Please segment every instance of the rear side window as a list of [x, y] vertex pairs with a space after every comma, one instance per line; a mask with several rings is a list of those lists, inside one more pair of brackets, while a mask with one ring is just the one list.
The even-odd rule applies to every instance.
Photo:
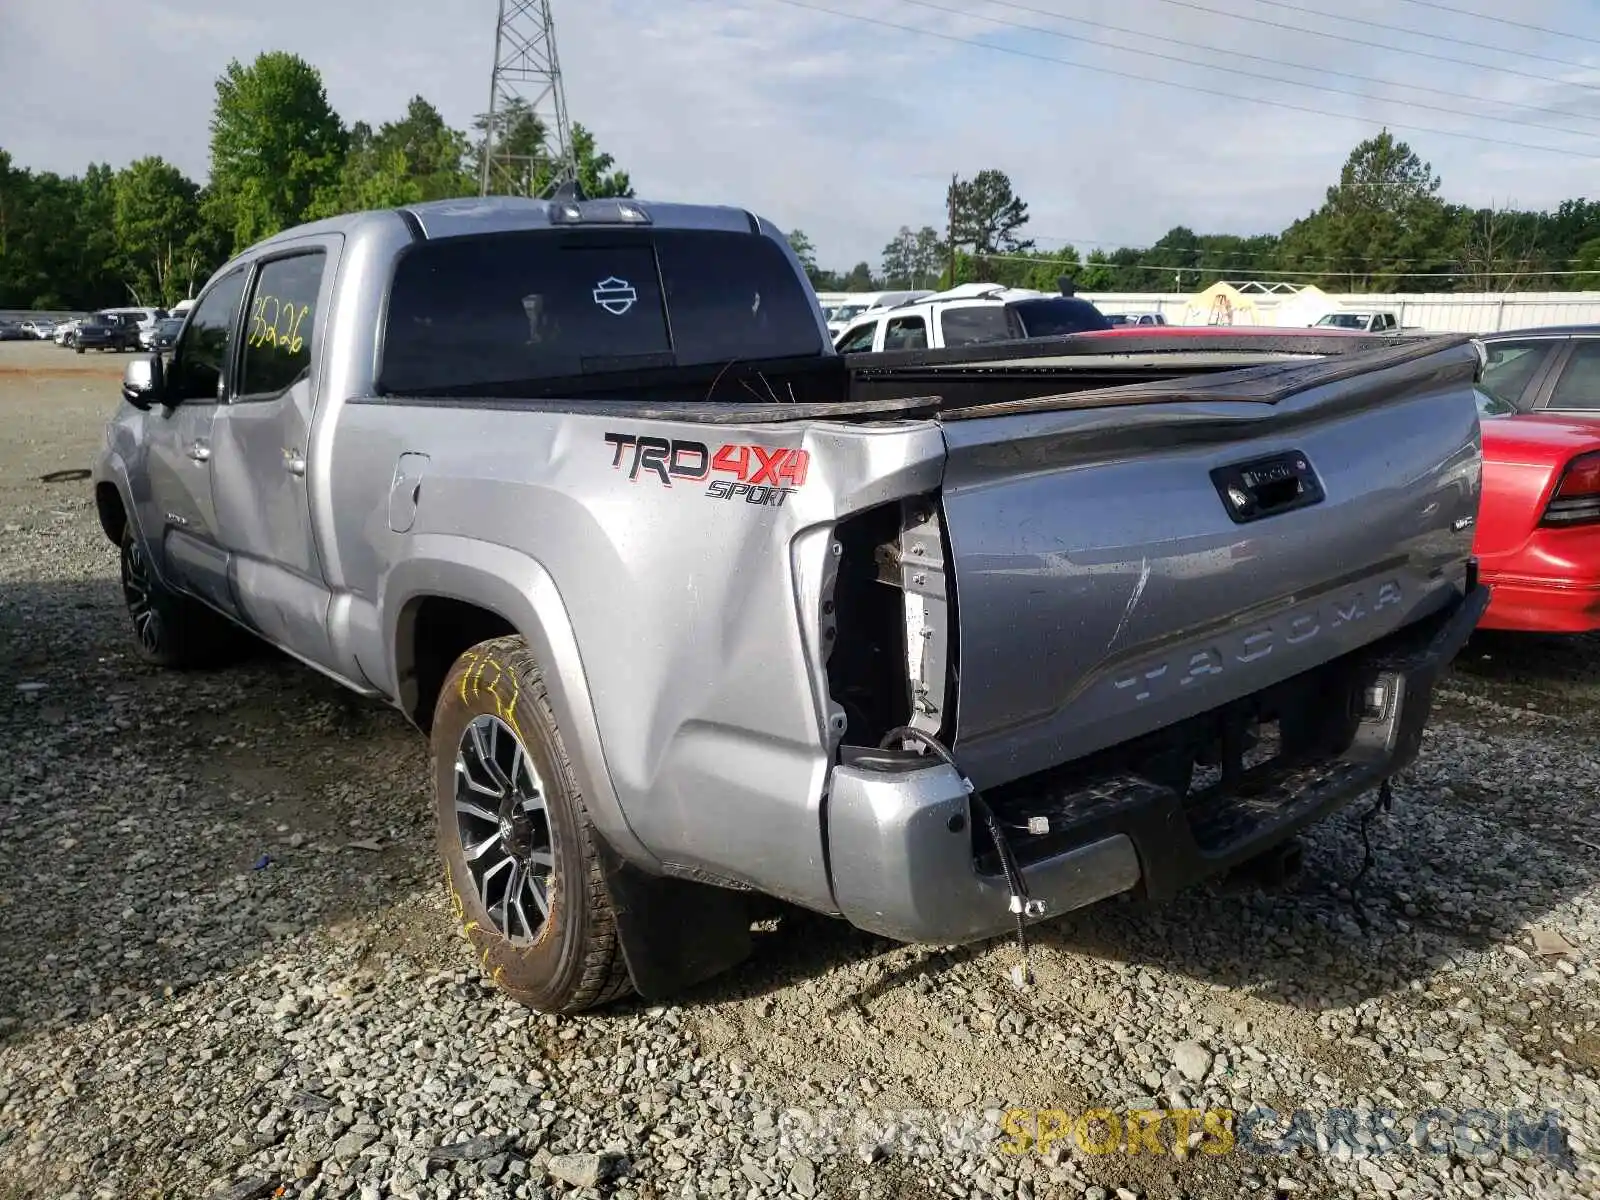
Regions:
[[1012, 340], [1016, 335], [1011, 331], [1005, 307], [997, 304], [946, 309], [938, 315], [945, 347]]
[[1583, 339], [1577, 341], [1548, 402], [1548, 408], [1563, 410], [1600, 410], [1600, 339]]
[[1110, 328], [1112, 323], [1090, 302], [1078, 298], [1061, 297], [1049, 299], [1027, 300], [1013, 303], [1013, 310], [1020, 322], [1024, 336], [1030, 338], [1048, 338]]
[[1484, 392], [1505, 403], [1516, 404], [1556, 343], [1547, 338], [1527, 341], [1509, 341], [1491, 342], [1487, 344], [1487, 362], [1479, 385]]
[[542, 381], [638, 368], [701, 365], [732, 360], [820, 355], [823, 343], [808, 289], [775, 242], [754, 235], [712, 231], [640, 230], [578, 232], [539, 230], [422, 242], [408, 250], [398, 264], [390, 295], [380, 378], [382, 391], [414, 394], [534, 385]]
[[886, 351], [927, 349], [928, 344], [924, 320], [920, 316], [895, 318], [888, 321], [886, 330], [884, 347]]

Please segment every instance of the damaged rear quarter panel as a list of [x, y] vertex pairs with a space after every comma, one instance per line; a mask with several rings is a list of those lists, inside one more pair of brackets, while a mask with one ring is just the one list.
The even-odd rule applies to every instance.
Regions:
[[[944, 450], [935, 425], [902, 421], [885, 426], [770, 424], [745, 427], [479, 408], [466, 404], [408, 408], [408, 448], [430, 455], [413, 534], [462, 533], [516, 550], [538, 561], [556, 583], [573, 626], [612, 784], [632, 831], [660, 861], [678, 869], [741, 882], [812, 907], [832, 910], [819, 813], [829, 763], [815, 604], [828, 538], [811, 536], [850, 511], [937, 486]], [[782, 499], [752, 489], [789, 487]], [[803, 483], [795, 484], [797, 461], [805, 461]]]

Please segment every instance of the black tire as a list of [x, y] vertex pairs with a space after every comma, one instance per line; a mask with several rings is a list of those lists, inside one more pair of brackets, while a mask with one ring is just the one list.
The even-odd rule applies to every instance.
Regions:
[[124, 599], [132, 625], [136, 650], [141, 659], [151, 665], [172, 669], [184, 669], [219, 665], [232, 657], [246, 640], [248, 635], [208, 607], [191, 598], [168, 590], [155, 576], [149, 566], [145, 548], [130, 528], [125, 529], [121, 541], [120, 576]]
[[[479, 643], [461, 656], [448, 674], [435, 709], [431, 734], [435, 782], [437, 838], [446, 869], [454, 916], [491, 983], [522, 1004], [543, 1013], [571, 1013], [608, 1003], [632, 991], [588, 815], [534, 658], [522, 637], [510, 636]], [[479, 812], [493, 808], [500, 819], [458, 814], [457, 790]], [[545, 912], [536, 927], [527, 911], [542, 897]], [[515, 910], [504, 895], [515, 881], [521, 905]], [[467, 860], [469, 837], [477, 851], [478, 875]], [[483, 771], [485, 747], [499, 769]], [[458, 784], [458, 755], [471, 781]], [[474, 727], [486, 739], [492, 746], [472, 742]], [[501, 794], [497, 799], [483, 790], [486, 783]]]
[[85, 348], [81, 345], [73, 343], [73, 347], [78, 354], [85, 354]]

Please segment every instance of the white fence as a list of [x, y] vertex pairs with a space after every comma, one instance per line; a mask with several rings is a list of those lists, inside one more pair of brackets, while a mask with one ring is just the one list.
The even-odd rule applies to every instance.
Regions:
[[79, 312], [71, 312], [64, 310], [0, 309], [0, 322], [22, 323], [27, 320], [43, 320], [62, 321], [80, 318], [86, 314]]
[[[1326, 311], [1388, 311], [1396, 313], [1401, 326], [1417, 327], [1433, 332], [1481, 333], [1564, 324], [1600, 324], [1600, 292], [1561, 292], [1369, 294], [1339, 294], [1326, 296]], [[1208, 324], [1208, 312], [1196, 306], [1196, 296], [1186, 293], [1082, 293], [1084, 297], [1109, 314], [1160, 313], [1171, 324]], [[1233, 320], [1234, 324], [1264, 324], [1305, 325], [1316, 319], [1299, 312], [1272, 320], [1270, 298], [1253, 297], [1263, 311], [1256, 320]]]

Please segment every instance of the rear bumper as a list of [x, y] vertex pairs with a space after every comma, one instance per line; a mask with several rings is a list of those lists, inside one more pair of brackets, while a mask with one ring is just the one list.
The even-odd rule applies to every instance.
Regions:
[[[1479, 622], [1489, 602], [1488, 590], [1473, 579], [1447, 608], [1351, 655], [1366, 680], [1383, 687], [1383, 699], [1361, 718], [1352, 742], [1340, 756], [1309, 764], [1268, 765], [1249, 772], [1230, 794], [1194, 800], [1136, 775], [1118, 775], [1045, 798], [1051, 832], [1041, 837], [1013, 836], [1030, 897], [1043, 902], [1045, 919], [1130, 890], [1159, 900], [1263, 853], [1367, 791], [1415, 759], [1431, 710], [1433, 685]], [[847, 750], [832, 777], [828, 807], [828, 841], [835, 902], [841, 914], [855, 926], [901, 941], [952, 945], [994, 936], [1014, 926], [1008, 891], [992, 855], [974, 854], [973, 814], [959, 773], [914, 752]]]
[[1480, 627], [1487, 629], [1547, 633], [1582, 633], [1600, 629], [1600, 524], [1554, 528], [1541, 526], [1514, 552], [1486, 557], [1482, 562], [1482, 578], [1492, 589], [1492, 600]]
[[1568, 580], [1534, 580], [1503, 577], [1489, 580], [1493, 591], [1493, 599], [1481, 624], [1484, 629], [1526, 632], [1577, 634], [1600, 630], [1600, 583]]

